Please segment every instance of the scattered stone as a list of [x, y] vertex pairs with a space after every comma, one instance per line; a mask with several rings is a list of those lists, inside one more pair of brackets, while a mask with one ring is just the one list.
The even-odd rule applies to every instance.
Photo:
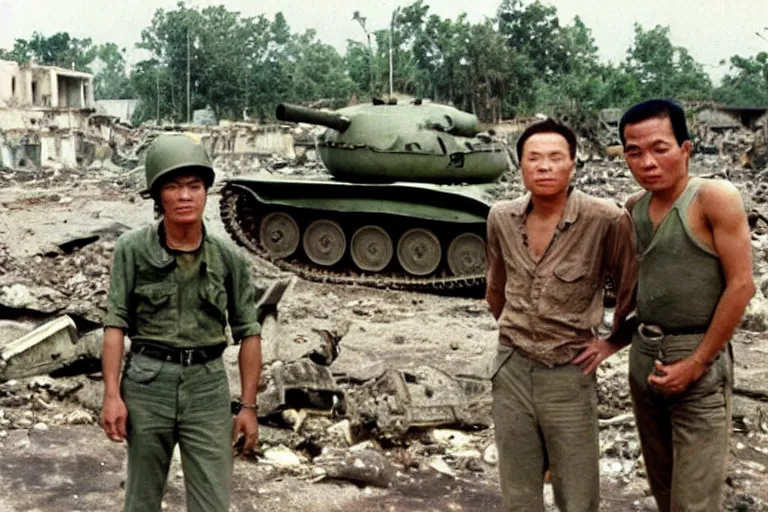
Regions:
[[490, 445], [484, 450], [483, 455], [483, 460], [488, 464], [494, 466], [498, 464], [498, 450], [495, 443]]
[[287, 468], [300, 466], [303, 462], [301, 457], [283, 445], [281, 445], [274, 448], [271, 448], [264, 451], [263, 462], [277, 466]]
[[440, 457], [436, 456], [431, 459], [429, 463], [429, 467], [440, 473], [456, 478], [457, 476], [455, 471]]
[[313, 462], [322, 470], [325, 477], [330, 479], [345, 480], [361, 485], [369, 485], [384, 488], [388, 487], [392, 480], [394, 473], [391, 463], [384, 455], [374, 450], [366, 449], [353, 452], [340, 449], [327, 449], [318, 457]]

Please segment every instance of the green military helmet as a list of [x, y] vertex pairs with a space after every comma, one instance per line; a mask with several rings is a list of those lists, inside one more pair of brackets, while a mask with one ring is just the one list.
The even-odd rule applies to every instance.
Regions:
[[141, 192], [144, 197], [151, 196], [163, 177], [175, 171], [187, 168], [191, 171], [199, 173], [209, 188], [213, 184], [215, 173], [209, 157], [203, 146], [189, 136], [182, 134], [160, 134], [152, 143], [147, 151], [145, 161], [146, 189]]

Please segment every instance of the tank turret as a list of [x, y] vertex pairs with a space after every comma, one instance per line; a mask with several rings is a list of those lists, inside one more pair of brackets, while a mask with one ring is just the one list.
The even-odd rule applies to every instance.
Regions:
[[505, 149], [501, 141], [494, 140], [488, 133], [480, 133], [478, 117], [446, 105], [418, 102], [411, 104], [368, 103], [351, 106], [330, 113], [290, 104], [280, 104], [276, 110], [277, 120], [314, 124], [329, 128], [317, 139], [317, 148], [321, 159], [331, 175], [340, 179], [355, 182], [392, 182], [397, 181], [439, 183], [488, 183], [501, 175], [507, 168]]

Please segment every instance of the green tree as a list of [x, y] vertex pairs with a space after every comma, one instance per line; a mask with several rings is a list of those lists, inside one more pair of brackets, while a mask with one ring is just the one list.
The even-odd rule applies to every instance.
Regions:
[[768, 105], [768, 52], [760, 52], [755, 56], [749, 57], [733, 56], [730, 60], [730, 72], [723, 78], [720, 86], [714, 92], [715, 101], [731, 105], [746, 106], [761, 106]]
[[314, 30], [309, 30], [302, 35], [293, 37], [288, 45], [289, 63], [288, 76], [292, 85], [291, 100], [295, 101], [308, 100], [349, 98], [356, 90], [356, 84], [346, 72], [344, 59], [333, 47], [318, 40]]
[[133, 94], [131, 82], [126, 73], [126, 68], [124, 55], [126, 49], [120, 49], [115, 43], [106, 43], [97, 47], [96, 56], [93, 67], [99, 66], [100, 69], [94, 74], [94, 94], [96, 99], [122, 99], [131, 98]]
[[96, 55], [96, 50], [90, 38], [79, 39], [73, 38], [66, 32], [59, 32], [48, 37], [38, 32], [34, 32], [30, 40], [16, 39], [13, 48], [9, 51], [5, 51], [0, 55], [3, 59], [12, 60], [22, 63], [27, 63], [33, 59], [40, 65], [53, 65], [84, 72], [90, 72], [90, 66]]
[[634, 27], [635, 38], [632, 46], [628, 49], [624, 69], [637, 83], [637, 99], [653, 97], [663, 97], [689, 100], [708, 99], [712, 91], [711, 79], [685, 48], [673, 45], [670, 39], [670, 29], [659, 25], [645, 32], [641, 25], [636, 23]]

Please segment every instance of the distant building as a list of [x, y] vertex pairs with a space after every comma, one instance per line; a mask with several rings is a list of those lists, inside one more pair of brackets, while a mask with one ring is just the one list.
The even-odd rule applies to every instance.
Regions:
[[130, 122], [134, 112], [138, 106], [139, 100], [133, 99], [111, 99], [107, 100], [97, 100], [96, 105], [97, 111], [104, 114], [120, 118], [123, 122]]
[[35, 63], [21, 64], [11, 61], [0, 60], [0, 168], [35, 168], [58, 165], [72, 167], [88, 158], [92, 145], [86, 142], [84, 132], [88, 126], [89, 115], [94, 114], [93, 75], [54, 66], [42, 66]]
[[0, 108], [34, 108], [73, 109], [90, 109], [94, 107], [93, 88], [93, 75], [55, 66], [43, 66], [32, 63], [25, 65], [21, 65], [15, 62], [0, 60]]

